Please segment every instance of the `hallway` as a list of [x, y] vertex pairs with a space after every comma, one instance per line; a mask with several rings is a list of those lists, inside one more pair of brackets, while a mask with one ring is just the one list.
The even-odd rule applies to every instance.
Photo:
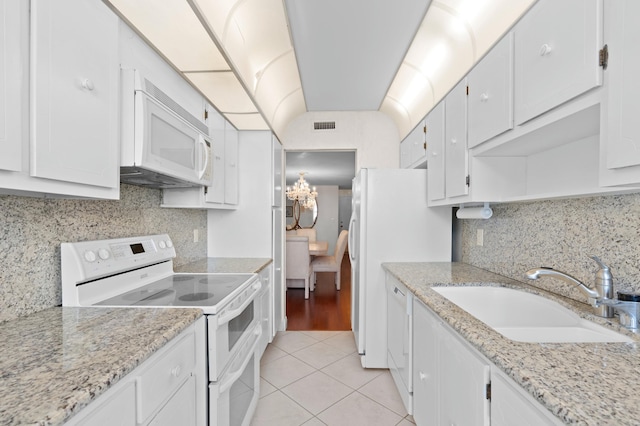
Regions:
[[267, 348], [261, 360], [260, 400], [252, 421], [251, 426], [349, 425], [347, 426], [413, 426], [412, 417], [408, 416], [388, 369], [362, 369], [356, 350], [353, 334], [349, 331], [288, 331], [278, 333], [275, 339]]
[[295, 330], [342, 331], [351, 330], [351, 266], [347, 252], [344, 256], [341, 267], [341, 291], [336, 291], [334, 280], [334, 274], [325, 272], [319, 273], [315, 291], [310, 293], [309, 299], [304, 299], [304, 289], [300, 288], [287, 289], [286, 298], [287, 331]]

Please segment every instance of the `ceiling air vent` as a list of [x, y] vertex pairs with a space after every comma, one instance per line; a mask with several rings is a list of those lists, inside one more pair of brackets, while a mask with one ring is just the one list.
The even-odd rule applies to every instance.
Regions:
[[335, 128], [335, 121], [330, 121], [326, 122], [314, 122], [314, 130], [334, 130]]

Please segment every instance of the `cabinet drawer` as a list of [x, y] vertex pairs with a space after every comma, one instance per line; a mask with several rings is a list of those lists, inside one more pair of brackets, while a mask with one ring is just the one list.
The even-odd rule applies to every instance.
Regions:
[[602, 84], [602, 71], [599, 65], [599, 50], [602, 46], [602, 0], [540, 0], [518, 24], [515, 29], [515, 124], [521, 124], [593, 88]]
[[196, 365], [196, 343], [194, 333], [189, 333], [173, 345], [163, 356], [156, 360], [136, 378], [137, 382], [137, 398], [138, 404], [137, 419], [140, 424], [147, 419], [191, 374]]

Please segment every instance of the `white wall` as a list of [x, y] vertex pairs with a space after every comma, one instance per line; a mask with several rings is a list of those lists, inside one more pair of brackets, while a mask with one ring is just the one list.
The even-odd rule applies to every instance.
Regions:
[[237, 210], [208, 210], [208, 257], [250, 257], [272, 258], [272, 226], [271, 197], [273, 177], [271, 166], [271, 131], [239, 131], [239, 204]]
[[[363, 168], [399, 168], [399, 147], [400, 142], [398, 130], [394, 122], [385, 114], [375, 111], [366, 112], [309, 112], [299, 116], [289, 124], [281, 140], [285, 150], [356, 150], [356, 170]], [[313, 130], [314, 121], [336, 121], [336, 130]]]

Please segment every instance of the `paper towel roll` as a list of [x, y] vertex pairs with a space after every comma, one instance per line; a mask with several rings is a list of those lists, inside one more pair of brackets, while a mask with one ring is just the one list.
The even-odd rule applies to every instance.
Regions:
[[457, 210], [456, 217], [459, 219], [489, 219], [492, 215], [492, 210], [487, 203], [484, 207], [461, 208]]

